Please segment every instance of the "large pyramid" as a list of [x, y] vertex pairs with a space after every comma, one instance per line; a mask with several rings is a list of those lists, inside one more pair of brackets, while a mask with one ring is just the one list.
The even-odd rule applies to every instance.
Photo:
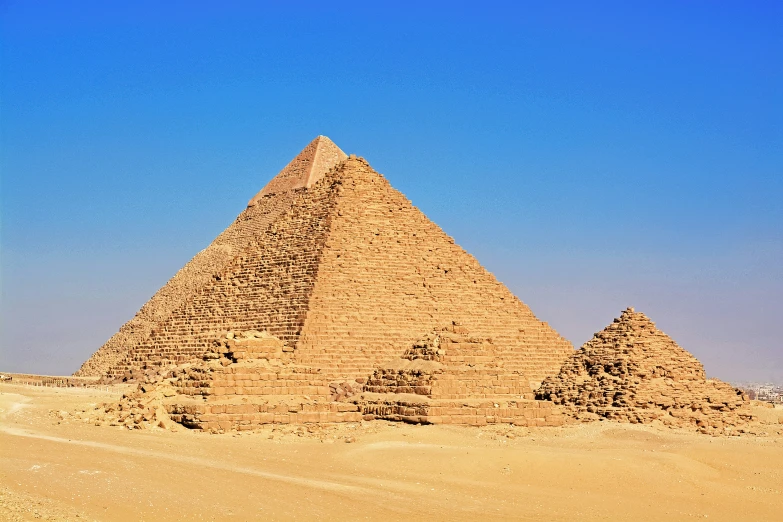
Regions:
[[747, 397], [728, 384], [716, 379], [707, 379], [703, 366], [694, 356], [682, 348], [661, 330], [644, 314], [628, 308], [606, 328], [599, 332], [566, 360], [558, 374], [548, 377], [537, 391], [538, 399], [552, 401], [557, 405], [565, 406], [567, 413], [581, 420], [592, 420], [601, 417], [623, 422], [646, 423], [658, 420], [668, 425], [697, 427], [701, 432], [714, 434], [730, 432], [732, 428], [744, 425], [751, 417]]
[[530, 309], [396, 190], [361, 158], [347, 156], [325, 136], [319, 136], [257, 194], [233, 223], [161, 288], [121, 330], [84, 363], [76, 375], [108, 375], [114, 379], [138, 370], [198, 360], [227, 331], [265, 331], [283, 341], [283, 357], [294, 364], [316, 368], [327, 380], [364, 378], [390, 359], [400, 357], [416, 340], [439, 325], [459, 322], [477, 337], [492, 339], [507, 371], [516, 371], [535, 384], [556, 371], [573, 349], [571, 344], [534, 316]]

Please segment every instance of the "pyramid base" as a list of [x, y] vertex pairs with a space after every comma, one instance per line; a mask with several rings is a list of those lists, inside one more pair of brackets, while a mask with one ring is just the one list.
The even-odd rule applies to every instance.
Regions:
[[209, 402], [193, 400], [177, 401], [165, 407], [172, 420], [190, 429], [205, 431], [248, 431], [270, 424], [338, 423], [361, 421], [363, 417], [356, 404], [332, 402], [318, 402], [290, 396], [272, 397], [268, 396], [261, 400], [251, 401], [240, 398]]
[[495, 348], [491, 340], [468, 338], [455, 323], [439, 332], [434, 332], [403, 355], [375, 371], [370, 377], [350, 381], [330, 379], [321, 369], [290, 362], [285, 355], [283, 342], [265, 332], [249, 331], [240, 335], [230, 332], [215, 341], [199, 362], [166, 368], [160, 373], [145, 375], [146, 382], [124, 397], [116, 407], [109, 405], [106, 412], [115, 411], [125, 425], [143, 426], [146, 419], [172, 421], [190, 429], [214, 432], [247, 431], [271, 424], [339, 423], [378, 419], [425, 424], [453, 424], [475, 426], [504, 423], [522, 426], [562, 426], [566, 418], [560, 408], [549, 401], [537, 401], [525, 378], [517, 372], [507, 371], [494, 360]]
[[359, 407], [365, 420], [377, 419], [422, 424], [448, 424], [478, 426], [493, 424], [511, 424], [519, 426], [562, 426], [567, 420], [561, 408], [548, 401], [542, 401], [505, 397], [451, 400], [447, 399], [433, 399], [422, 395], [394, 393], [384, 394], [365, 393], [353, 400]]

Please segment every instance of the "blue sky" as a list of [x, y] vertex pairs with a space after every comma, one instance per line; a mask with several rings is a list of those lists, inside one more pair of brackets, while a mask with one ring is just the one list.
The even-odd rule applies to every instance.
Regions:
[[362, 156], [578, 348], [629, 304], [646, 313], [665, 331], [703, 361], [709, 374], [728, 380], [783, 380], [783, 344], [778, 329], [783, 316], [783, 4], [772, 2], [504, 2], [366, 5], [362, 3], [326, 2], [65, 2], [7, 1], [0, 4], [1, 274], [0, 370], [62, 374], [72, 372], [189, 259], [225, 228], [259, 189], [317, 134], [326, 134], [345, 150]]

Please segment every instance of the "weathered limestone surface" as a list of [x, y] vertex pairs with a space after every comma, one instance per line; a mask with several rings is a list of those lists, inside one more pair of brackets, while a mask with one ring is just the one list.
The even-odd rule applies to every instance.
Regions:
[[327, 171], [322, 170], [345, 155], [323, 136], [315, 141], [257, 196], [231, 227], [176, 275], [150, 302], [80, 369], [79, 374], [107, 374], [115, 379], [147, 369], [199, 360], [215, 339], [234, 329], [267, 331], [282, 341], [291, 363], [319, 369], [330, 382], [350, 382], [368, 375], [383, 362], [399, 356], [426, 330], [456, 320], [479, 338], [492, 338], [507, 371], [520, 373], [532, 384], [557, 371], [573, 347], [531, 311], [362, 159], [351, 156]]
[[349, 378], [364, 377], [380, 364], [402, 353], [425, 332], [436, 326], [458, 321], [478, 337], [492, 338], [507, 356], [507, 368], [521, 371], [534, 383], [557, 371], [562, 362], [573, 350], [571, 344], [534, 316], [530, 309], [412, 204], [361, 158], [350, 158], [323, 179], [339, 182], [339, 193], [304, 327], [296, 348], [297, 360], [330, 371], [333, 376]]
[[714, 434], [729, 433], [751, 420], [748, 399], [740, 391], [717, 379], [707, 379], [702, 365], [695, 357], [680, 347], [643, 314], [628, 308], [612, 323], [586, 343], [565, 362], [557, 375], [548, 377], [537, 391], [538, 398], [551, 400], [556, 404], [565, 406], [569, 415], [582, 420], [592, 420], [603, 417], [624, 422], [645, 423], [659, 420], [669, 425], [696, 427], [700, 432]]
[[335, 195], [328, 185], [320, 185], [318, 190], [308, 191], [296, 189], [292, 206], [198, 291], [176, 309], [163, 321], [159, 322], [146, 339], [132, 349], [124, 366], [112, 368], [112, 376], [118, 376], [129, 367], [155, 364], [180, 363], [199, 358], [212, 339], [229, 330], [246, 330], [255, 329], [268, 331], [293, 347], [300, 333], [306, 317], [309, 297], [313, 290]]

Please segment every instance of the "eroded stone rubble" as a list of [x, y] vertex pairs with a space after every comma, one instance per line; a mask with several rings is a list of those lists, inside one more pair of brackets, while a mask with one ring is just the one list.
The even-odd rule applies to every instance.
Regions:
[[695, 357], [680, 347], [643, 314], [628, 308], [612, 323], [586, 343], [566, 361], [558, 374], [547, 378], [537, 391], [537, 397], [563, 407], [568, 415], [578, 420], [587, 421], [602, 418], [631, 423], [648, 423], [658, 420], [667, 425], [697, 428], [700, 432], [714, 434], [735, 432], [743, 429], [752, 420], [748, 397], [728, 384], [716, 379], [707, 379], [702, 365]]

